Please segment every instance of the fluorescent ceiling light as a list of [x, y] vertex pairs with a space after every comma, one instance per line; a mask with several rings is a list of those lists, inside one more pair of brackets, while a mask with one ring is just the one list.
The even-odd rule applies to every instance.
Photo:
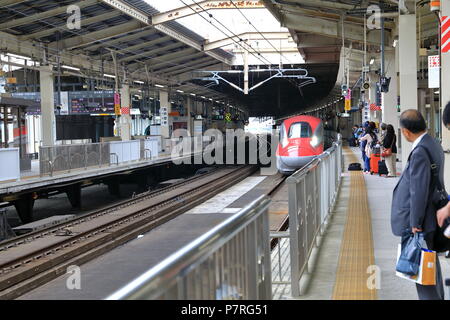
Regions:
[[175, 90], [180, 93], [184, 93], [184, 91], [180, 90]]
[[155, 84], [155, 87], [164, 88], [164, 86], [163, 85]]
[[135, 80], [134, 82], [138, 84], [144, 84], [144, 82], [142, 81]]
[[117, 78], [113, 75], [105, 74], [102, 76], [112, 78]]
[[192, 93], [189, 94], [192, 96], [196, 96], [196, 94]]
[[18, 55], [10, 53], [6, 53], [6, 55], [14, 58], [20, 59], [31, 60], [31, 58], [29, 57]]
[[375, 61], [374, 58], [371, 58], [370, 63], [371, 66], [374, 62]]
[[70, 70], [79, 71], [81, 70], [78, 68], [64, 65], [63, 64], [62, 68]]

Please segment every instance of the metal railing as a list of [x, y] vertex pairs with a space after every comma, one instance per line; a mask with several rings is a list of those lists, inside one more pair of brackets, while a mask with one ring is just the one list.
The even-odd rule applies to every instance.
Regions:
[[110, 147], [109, 143], [91, 143], [89, 144], [59, 145], [44, 147], [40, 147], [39, 156], [40, 161], [39, 166], [41, 177], [47, 174], [51, 176], [56, 172], [71, 172], [71, 170], [91, 167], [96, 166], [101, 167], [110, 165]]
[[316, 245], [317, 236], [323, 233], [328, 220], [329, 216], [333, 209], [337, 196], [341, 180], [341, 176], [343, 168], [342, 149], [342, 142], [340, 138], [332, 147], [327, 150], [319, 157], [313, 160], [303, 168], [297, 171], [286, 180], [288, 187], [289, 211], [289, 231], [291, 291], [293, 297], [300, 297], [300, 281], [303, 274], [308, 271], [308, 264], [309, 258], [313, 249]]
[[264, 300], [272, 298], [269, 232], [268, 217], [269, 197], [262, 196], [239, 212], [170, 256], [130, 283], [107, 298], [108, 300], [131, 299], [172, 299], [176, 300], [193, 299], [202, 299], [206, 300], [219, 299], [255, 299]]
[[124, 162], [139, 161], [149, 160], [158, 155], [157, 146], [153, 152], [149, 148], [145, 148], [145, 144], [143, 140], [139, 141], [133, 140], [123, 142], [109, 142], [82, 144], [60, 145], [40, 147], [39, 156], [40, 162], [39, 164], [40, 176], [48, 175], [52, 176], [56, 172], [61, 173], [70, 172], [75, 169], [86, 169], [89, 167], [97, 167], [117, 165]]

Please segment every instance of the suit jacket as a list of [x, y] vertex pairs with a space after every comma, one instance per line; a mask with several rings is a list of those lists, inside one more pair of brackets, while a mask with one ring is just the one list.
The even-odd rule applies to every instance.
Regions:
[[431, 163], [427, 154], [420, 146], [427, 148], [433, 158], [433, 162], [437, 164], [439, 168], [439, 178], [443, 186], [444, 153], [440, 144], [430, 136], [426, 134], [419, 143], [417, 147], [413, 150], [409, 160], [393, 192], [391, 212], [391, 225], [393, 234], [397, 236], [402, 236], [407, 228], [410, 232], [412, 227], [421, 228], [427, 241], [432, 241], [432, 236], [437, 227], [436, 212], [432, 205], [428, 205], [430, 201]]

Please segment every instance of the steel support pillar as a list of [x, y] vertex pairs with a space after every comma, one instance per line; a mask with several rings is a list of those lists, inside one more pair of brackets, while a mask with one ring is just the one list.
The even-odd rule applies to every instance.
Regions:
[[[417, 74], [417, 36], [416, 13], [412, 14], [399, 14], [399, 63], [400, 81], [399, 85], [400, 99], [400, 106], [402, 112], [408, 109], [418, 109], [418, 95], [417, 91], [418, 87]], [[412, 145], [402, 135], [401, 140], [401, 153], [402, 167], [405, 167]]]
[[382, 122], [393, 125], [395, 132], [398, 132], [399, 124], [399, 113], [397, 110], [398, 96], [396, 64], [396, 56], [395, 51], [388, 51], [385, 53], [386, 65], [386, 77], [391, 78], [389, 89], [389, 92], [382, 92]]
[[380, 118], [380, 111], [374, 111], [370, 110], [370, 105], [372, 104], [376, 104], [377, 88], [377, 83], [379, 79], [379, 75], [378, 75], [374, 73], [369, 73], [369, 81], [370, 85], [369, 92], [369, 117], [370, 121], [379, 123], [381, 119]]
[[51, 64], [47, 66], [40, 66], [40, 83], [41, 105], [41, 128], [42, 146], [51, 146], [55, 144], [56, 138], [56, 122], [54, 110], [54, 78]]
[[[127, 141], [131, 140], [131, 117], [129, 113], [127, 114], [122, 114], [120, 117], [119, 122], [120, 130], [120, 134], [122, 141]], [[130, 86], [127, 84], [123, 84], [121, 89], [120, 90], [121, 104], [121, 108], [131, 108]]]
[[193, 118], [191, 117], [191, 113], [194, 113], [194, 102], [193, 98], [188, 96], [186, 99], [186, 107], [187, 125], [187, 129], [190, 135], [192, 136], [193, 134]]

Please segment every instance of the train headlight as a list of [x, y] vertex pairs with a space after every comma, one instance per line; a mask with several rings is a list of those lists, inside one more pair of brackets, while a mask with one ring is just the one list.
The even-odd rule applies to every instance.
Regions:
[[319, 145], [319, 141], [318, 137], [314, 135], [311, 139], [310, 143], [313, 148], [314, 146], [314, 148], [318, 146]]

